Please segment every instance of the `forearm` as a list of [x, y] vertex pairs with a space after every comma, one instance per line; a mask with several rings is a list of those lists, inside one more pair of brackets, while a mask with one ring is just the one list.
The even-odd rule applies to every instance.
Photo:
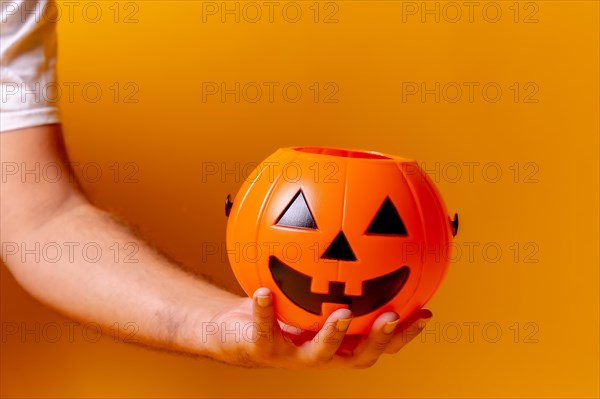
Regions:
[[[2, 258], [20, 284], [31, 294], [43, 302], [75, 318], [97, 322], [108, 327], [136, 324], [136, 340], [158, 346], [181, 349], [202, 354], [209, 354], [195, 329], [223, 310], [237, 304], [241, 299], [183, 271], [137, 237], [107, 213], [92, 206], [71, 182], [64, 178], [56, 183], [7, 173], [6, 165], [18, 164], [19, 168], [33, 169], [36, 163], [47, 164], [51, 162], [64, 168], [66, 159], [60, 140], [60, 126], [46, 126], [19, 132], [1, 135], [3, 171], [1, 188], [0, 225]], [[67, 170], [63, 170], [62, 176], [71, 176]]]
[[187, 274], [172, 264], [142, 241], [138, 239], [104, 212], [84, 203], [60, 213], [39, 228], [27, 234], [10, 237], [10, 241], [3, 240], [3, 249], [5, 261], [20, 284], [34, 296], [43, 302], [78, 319], [95, 321], [107, 327], [135, 324], [137, 331], [135, 339], [158, 346], [178, 348], [207, 355], [201, 339], [194, 343], [189, 326], [199, 326], [204, 321], [208, 321], [239, 298]]

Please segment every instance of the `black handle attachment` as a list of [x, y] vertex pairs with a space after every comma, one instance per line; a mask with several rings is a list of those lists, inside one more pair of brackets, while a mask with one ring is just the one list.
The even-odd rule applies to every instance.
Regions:
[[459, 218], [457, 213], [455, 213], [454, 218], [455, 219], [451, 220], [451, 224], [453, 237], [454, 237], [457, 235], [459, 226]]
[[228, 217], [230, 213], [233, 203], [230, 198], [231, 197], [230, 194], [228, 194], [225, 201], [225, 215]]

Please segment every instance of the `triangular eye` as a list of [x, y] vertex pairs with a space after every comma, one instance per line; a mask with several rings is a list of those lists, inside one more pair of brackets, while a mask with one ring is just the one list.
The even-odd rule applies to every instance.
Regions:
[[316, 229], [317, 227], [314, 219], [301, 190], [300, 189], [277, 220], [276, 225], [301, 228]]
[[381, 206], [372, 222], [367, 230], [366, 234], [376, 234], [399, 235], [407, 235], [407, 232], [403, 222], [390, 198], [388, 196]]

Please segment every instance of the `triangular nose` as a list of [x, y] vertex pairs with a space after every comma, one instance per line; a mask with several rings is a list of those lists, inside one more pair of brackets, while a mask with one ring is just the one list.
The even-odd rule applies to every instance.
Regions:
[[321, 257], [323, 259], [327, 259], [349, 261], [356, 261], [357, 259], [354, 254], [345, 235], [341, 230], [333, 241], [325, 251]]

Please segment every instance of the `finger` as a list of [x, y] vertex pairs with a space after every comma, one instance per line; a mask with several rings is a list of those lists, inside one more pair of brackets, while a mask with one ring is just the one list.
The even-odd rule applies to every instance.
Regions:
[[254, 342], [259, 350], [265, 350], [271, 348], [274, 341], [275, 333], [277, 326], [274, 310], [272, 294], [268, 288], [259, 288], [254, 292], [253, 299], [253, 322], [255, 325], [258, 336], [256, 337]]
[[394, 336], [385, 351], [385, 353], [396, 353], [420, 334], [425, 327], [428, 321], [431, 319], [432, 315], [430, 311], [422, 309], [410, 317], [406, 322], [400, 323], [396, 329]]
[[375, 363], [382, 353], [383, 354], [394, 336], [394, 331], [398, 325], [399, 319], [398, 315], [394, 312], [386, 312], [379, 316], [374, 322], [366, 340], [365, 340], [356, 348], [354, 361], [356, 366], [361, 368], [365, 367], [369, 367]]
[[333, 358], [343, 340], [352, 319], [352, 314], [350, 310], [346, 309], [338, 309], [330, 315], [324, 325], [311, 341], [309, 341], [302, 345], [300, 353], [306, 363], [311, 365], [328, 362]]

